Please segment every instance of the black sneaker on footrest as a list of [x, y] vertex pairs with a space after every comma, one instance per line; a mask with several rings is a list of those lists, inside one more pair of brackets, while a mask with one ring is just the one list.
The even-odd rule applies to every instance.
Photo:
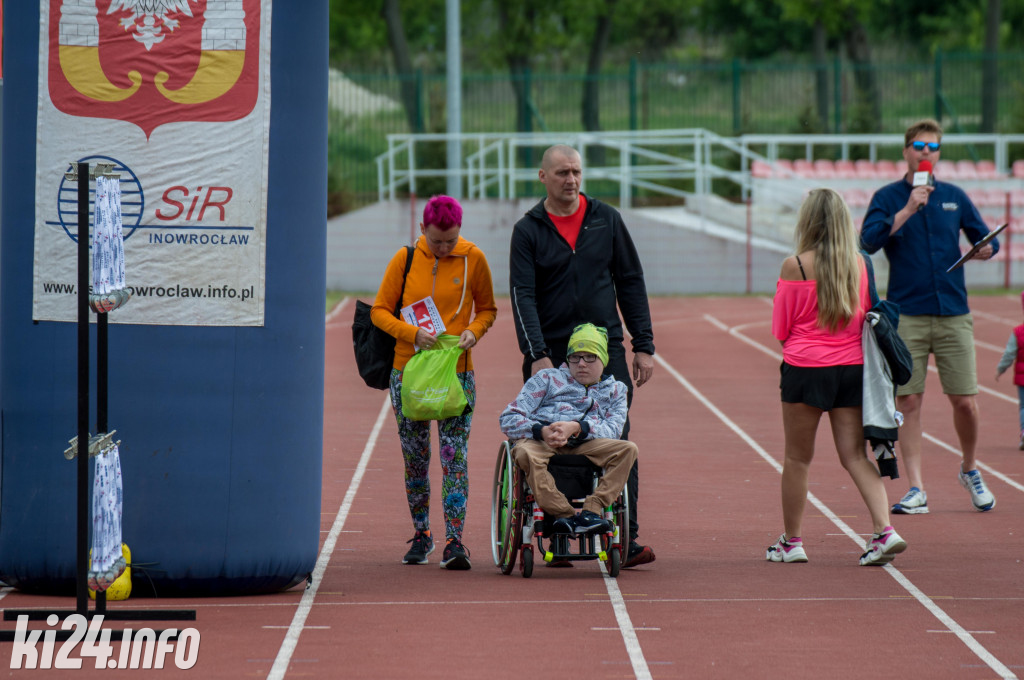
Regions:
[[612, 526], [610, 522], [594, 512], [584, 510], [575, 516], [576, 533], [604, 533], [612, 530]]
[[552, 523], [552, 533], [557, 534], [562, 534], [575, 535], [577, 530], [575, 516], [556, 518]]

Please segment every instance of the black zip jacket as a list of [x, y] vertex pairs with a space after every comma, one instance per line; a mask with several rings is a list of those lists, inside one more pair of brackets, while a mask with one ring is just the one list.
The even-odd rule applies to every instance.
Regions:
[[511, 240], [510, 259], [510, 293], [515, 326], [521, 352], [533, 361], [550, 355], [549, 342], [567, 342], [576, 325], [587, 322], [607, 328], [610, 341], [623, 341], [623, 330], [616, 304], [631, 335], [633, 351], [654, 355], [653, 332], [643, 270], [635, 247], [618, 210], [586, 195], [587, 207], [574, 251], [546, 213], [543, 199], [516, 223]]

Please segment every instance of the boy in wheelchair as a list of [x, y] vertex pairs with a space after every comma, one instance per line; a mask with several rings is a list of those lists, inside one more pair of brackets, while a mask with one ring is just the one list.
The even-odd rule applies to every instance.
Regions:
[[[601, 377], [608, 360], [606, 330], [588, 323], [576, 327], [570, 339], [567, 354], [567, 363], [557, 368], [541, 370], [527, 381], [515, 400], [509, 404], [500, 416], [500, 425], [503, 433], [514, 442], [513, 453], [515, 464], [524, 471], [537, 503], [547, 513], [555, 518], [554, 532], [575, 535], [610, 531], [611, 525], [603, 516], [603, 510], [621, 493], [639, 451], [634, 443], [619, 439], [627, 416], [627, 386], [610, 376]], [[581, 511], [577, 514], [567, 498], [557, 487], [548, 467], [549, 460], [556, 454], [583, 455], [604, 471], [594, 492], [586, 497]]]

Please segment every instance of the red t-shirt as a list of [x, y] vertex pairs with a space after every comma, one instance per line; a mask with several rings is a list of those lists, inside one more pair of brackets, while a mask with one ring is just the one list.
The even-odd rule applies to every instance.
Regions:
[[578, 209], [574, 214], [567, 216], [557, 216], [550, 213], [547, 213], [555, 225], [558, 231], [568, 243], [574, 251], [585, 213], [586, 205], [586, 199], [582, 192], [579, 196], [579, 205]]

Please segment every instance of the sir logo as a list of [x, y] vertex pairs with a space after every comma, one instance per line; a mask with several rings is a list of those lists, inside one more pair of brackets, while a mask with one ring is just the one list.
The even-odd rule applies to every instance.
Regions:
[[252, 111], [258, 98], [261, 0], [49, 0], [49, 95], [54, 106], [68, 115], [123, 120], [140, 127], [148, 138], [157, 126], [176, 121], [230, 121], [242, 118]]

